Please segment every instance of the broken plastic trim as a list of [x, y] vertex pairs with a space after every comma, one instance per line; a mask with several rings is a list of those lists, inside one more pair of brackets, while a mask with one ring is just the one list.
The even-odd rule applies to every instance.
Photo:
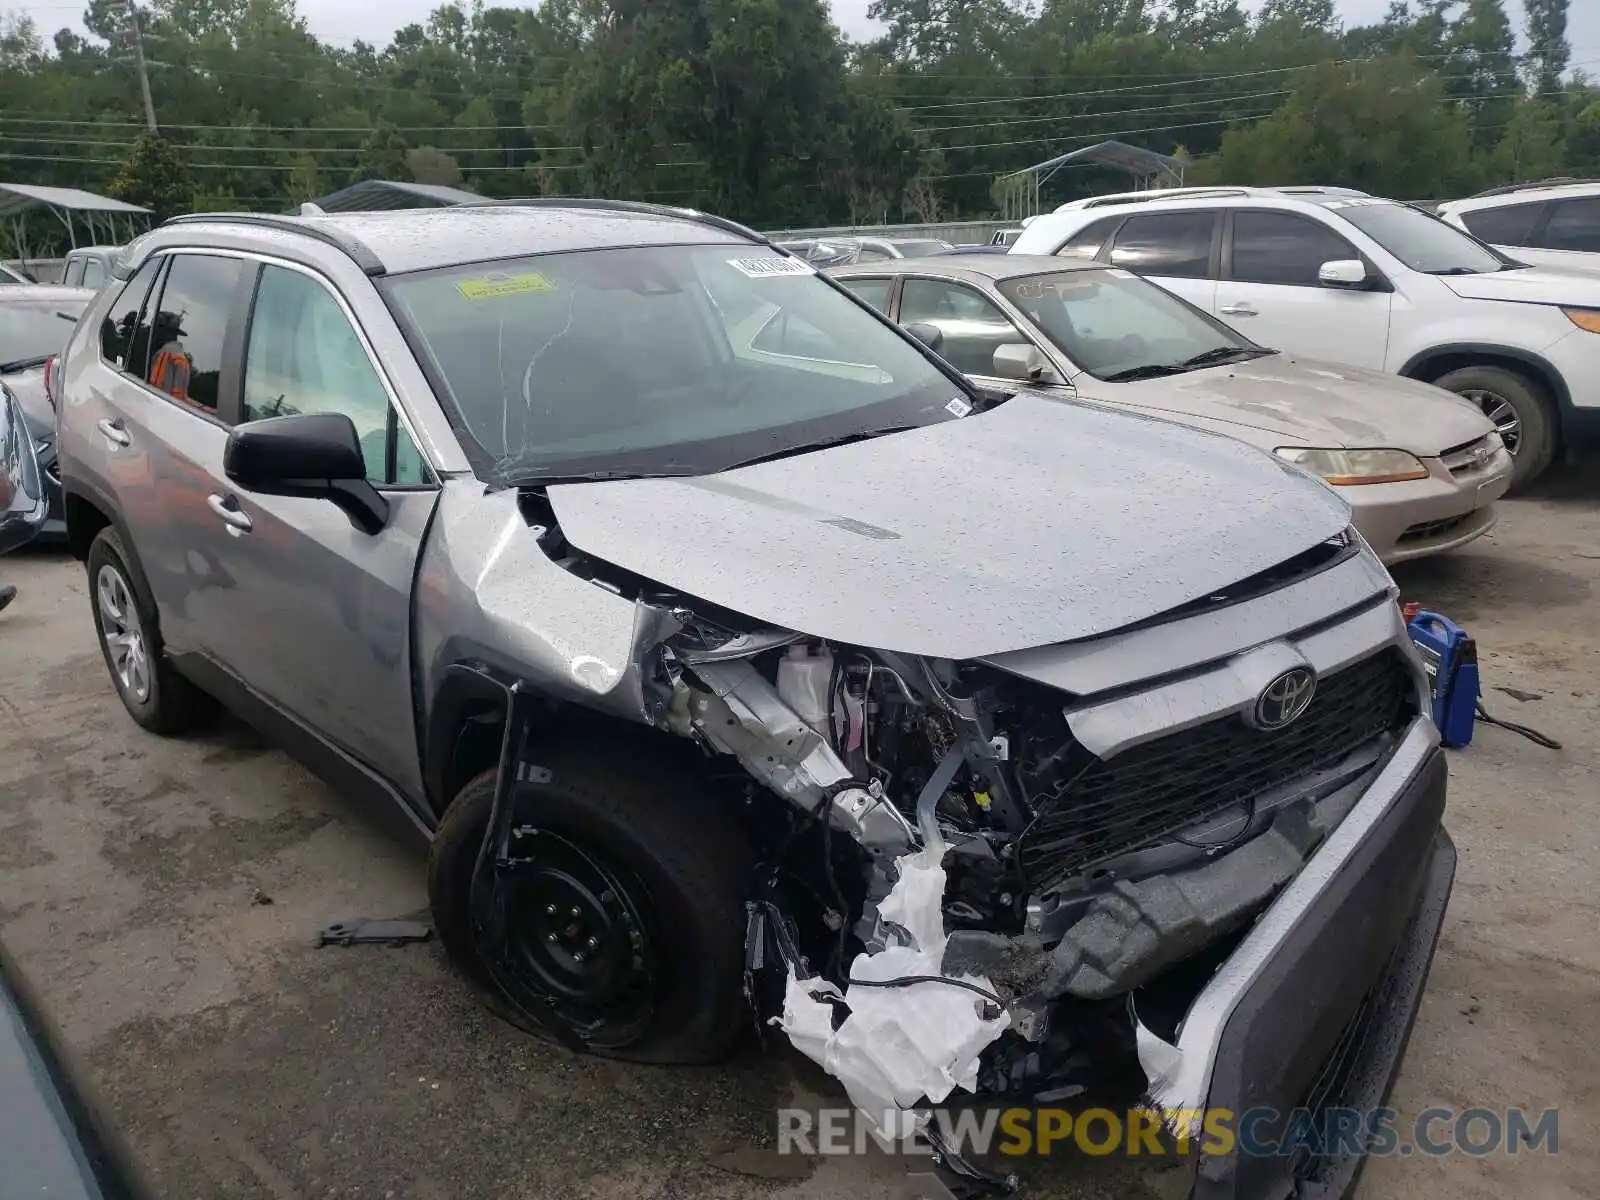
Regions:
[[[901, 1142], [924, 1127], [929, 1115], [913, 1109], [925, 1099], [940, 1104], [958, 1087], [975, 1093], [982, 1051], [1012, 1025], [1006, 1009], [990, 1012], [997, 997], [989, 979], [976, 975], [946, 976], [941, 967], [946, 939], [942, 909], [945, 881], [942, 844], [897, 859], [898, 879], [878, 909], [896, 944], [855, 957], [843, 990], [822, 978], [801, 979], [791, 965], [783, 1013], [773, 1020], [800, 1050], [842, 1083], [853, 1104], [888, 1143]], [[846, 1018], [834, 1028], [835, 1008], [849, 1009]]]
[[538, 697], [520, 681], [506, 687], [507, 711], [490, 815], [470, 881], [469, 912], [480, 960], [503, 1001], [528, 1023], [544, 1028], [571, 1050], [583, 1053], [588, 1047], [561, 1019], [546, 1019], [521, 1001], [528, 991], [518, 983], [508, 958], [509, 897], [505, 882], [509, 871], [511, 832], [514, 819], [514, 795]]

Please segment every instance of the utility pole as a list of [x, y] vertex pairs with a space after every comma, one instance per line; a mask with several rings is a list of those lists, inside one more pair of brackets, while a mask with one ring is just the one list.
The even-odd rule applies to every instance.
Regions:
[[127, 0], [127, 14], [129, 30], [132, 36], [136, 67], [139, 76], [145, 113], [148, 128], [151, 133], [159, 132], [150, 85], [147, 65], [144, 53], [143, 41], [137, 18], [135, 0]]

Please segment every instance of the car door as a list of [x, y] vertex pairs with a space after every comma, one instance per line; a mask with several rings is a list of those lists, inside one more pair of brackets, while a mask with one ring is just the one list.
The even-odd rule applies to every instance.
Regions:
[[[1375, 266], [1332, 227], [1303, 214], [1263, 209], [1238, 208], [1230, 212], [1230, 226], [1225, 235], [1222, 277], [1216, 286], [1215, 316], [1268, 348], [1382, 370], [1386, 359], [1392, 291]], [[1358, 289], [1323, 285], [1318, 278], [1323, 262], [1358, 259], [1366, 264], [1372, 285]]]
[[326, 500], [261, 495], [244, 491], [223, 478], [209, 498], [214, 520], [229, 535], [230, 634], [218, 642], [218, 658], [243, 684], [415, 797], [422, 795], [411, 686], [410, 600], [418, 555], [438, 495], [435, 477], [420, 453], [392, 391], [354, 318], [330, 282], [305, 269], [270, 263], [261, 267], [243, 337], [239, 424], [299, 413], [341, 413], [351, 418], [360, 439], [370, 480], [389, 503], [388, 523], [374, 535], [359, 531], [342, 511]]
[[1133, 215], [1123, 222], [1098, 257], [1139, 274], [1207, 311], [1213, 311], [1216, 292], [1215, 270], [1220, 244], [1221, 211], [1217, 210], [1189, 210]]
[[997, 305], [974, 286], [948, 279], [935, 277], [904, 276], [899, 299], [899, 320], [902, 325], [925, 324], [938, 328], [944, 336], [939, 353], [949, 363], [982, 387], [1014, 392], [1020, 384], [996, 375], [993, 364], [994, 352], [1004, 345], [1035, 345]]
[[[222, 475], [230, 409], [237, 406], [237, 380], [224, 364], [236, 354], [229, 334], [242, 319], [254, 266], [240, 257], [180, 250], [150, 259], [106, 315], [101, 331], [101, 358], [117, 369], [102, 393], [89, 399], [102, 401], [90, 439], [104, 450], [98, 469], [118, 499], [132, 546], [158, 607], [162, 636], [168, 651], [209, 653], [217, 636], [228, 633], [231, 584], [224, 561], [229, 542], [208, 501]], [[141, 280], [151, 285], [141, 297]]]

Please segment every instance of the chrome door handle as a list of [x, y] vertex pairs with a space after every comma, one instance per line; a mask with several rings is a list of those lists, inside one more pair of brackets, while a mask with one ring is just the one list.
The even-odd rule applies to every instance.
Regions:
[[1237, 302], [1232, 304], [1222, 306], [1219, 310], [1222, 315], [1237, 316], [1252, 316], [1259, 315], [1258, 310], [1247, 302]]
[[125, 447], [131, 444], [131, 438], [124, 428], [120, 419], [108, 419], [99, 419], [97, 426], [100, 432], [109, 440], [119, 446]]
[[238, 507], [237, 502], [233, 497], [220, 494], [210, 494], [207, 499], [208, 506], [227, 525], [229, 534], [237, 538], [252, 530], [252, 519]]

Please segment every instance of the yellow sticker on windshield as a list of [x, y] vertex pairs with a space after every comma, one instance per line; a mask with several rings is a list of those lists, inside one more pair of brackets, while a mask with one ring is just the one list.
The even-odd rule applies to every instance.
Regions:
[[458, 292], [465, 298], [471, 300], [497, 299], [516, 295], [549, 293], [556, 290], [556, 285], [540, 272], [522, 272], [518, 273], [498, 273], [460, 281], [457, 285]]

